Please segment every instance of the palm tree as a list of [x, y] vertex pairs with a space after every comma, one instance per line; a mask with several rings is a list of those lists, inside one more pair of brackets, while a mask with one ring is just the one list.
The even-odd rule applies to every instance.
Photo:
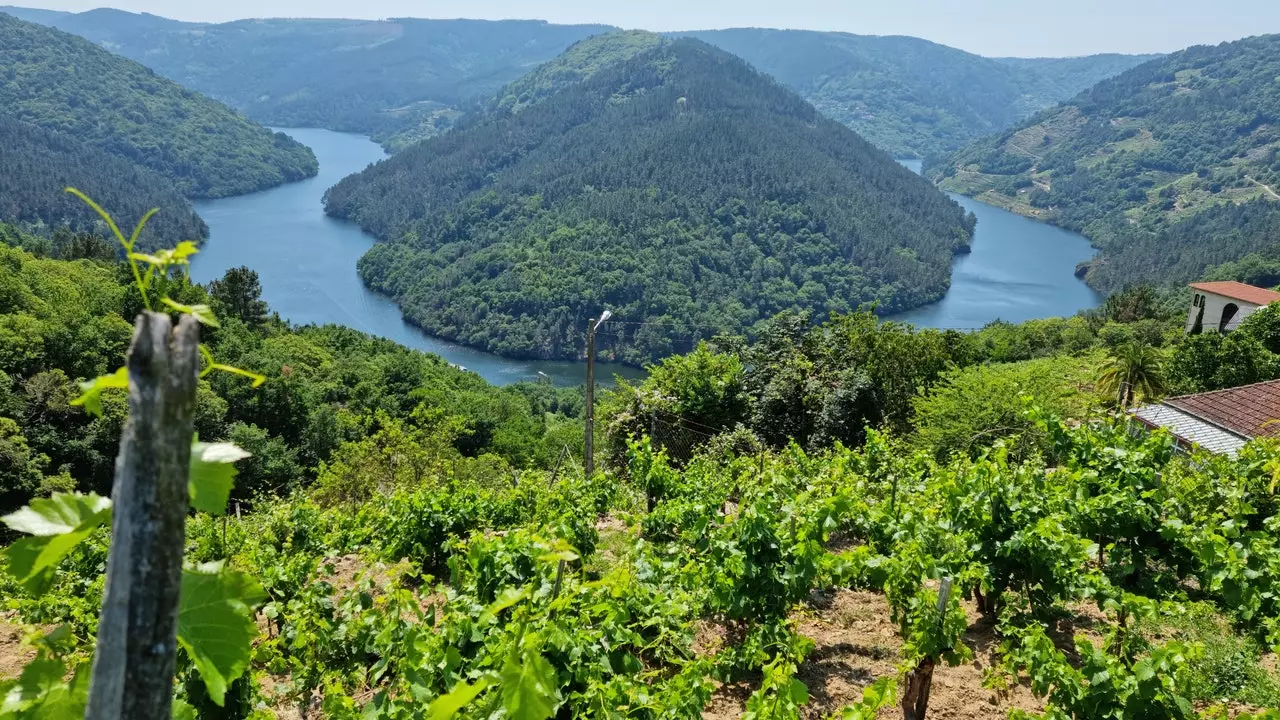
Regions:
[[1098, 381], [1098, 391], [1112, 397], [1117, 397], [1122, 408], [1127, 408], [1138, 396], [1147, 399], [1163, 394], [1167, 388], [1163, 370], [1161, 353], [1155, 348], [1144, 344], [1130, 343], [1116, 349], [1102, 364]]

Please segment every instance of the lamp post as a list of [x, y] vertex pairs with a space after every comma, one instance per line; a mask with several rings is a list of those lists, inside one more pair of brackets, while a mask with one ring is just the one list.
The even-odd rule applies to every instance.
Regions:
[[590, 478], [594, 473], [594, 447], [593, 441], [594, 419], [594, 373], [595, 351], [595, 334], [599, 327], [611, 317], [611, 311], [605, 310], [598, 319], [592, 319], [588, 321], [587, 344], [587, 368], [585, 414], [585, 445], [584, 470], [586, 477]]

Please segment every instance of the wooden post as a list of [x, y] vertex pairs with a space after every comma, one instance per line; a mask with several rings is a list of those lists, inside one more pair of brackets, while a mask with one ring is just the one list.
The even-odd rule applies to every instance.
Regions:
[[139, 316], [127, 359], [129, 415], [121, 436], [114, 481], [111, 541], [86, 720], [170, 719], [176, 658], [176, 635], [184, 543], [184, 525], [188, 507], [188, 477], [199, 361], [197, 320], [184, 315], [175, 330], [166, 314], [146, 312]]
[[594, 473], [594, 450], [593, 441], [594, 419], [594, 373], [596, 320], [593, 318], [588, 321], [587, 338], [587, 366], [585, 412], [585, 446], [584, 469], [585, 478], [589, 479]]
[[[921, 659], [914, 670], [908, 673], [906, 685], [901, 702], [904, 720], [924, 720], [930, 695], [933, 671], [937, 660], [930, 656]], [[953, 580], [950, 576], [942, 578], [938, 596], [939, 631], [945, 624], [945, 617]]]
[[564, 445], [556, 463], [553, 471], [548, 482], [548, 486], [554, 486], [558, 476], [561, 467], [566, 455], [568, 454], [568, 446]]

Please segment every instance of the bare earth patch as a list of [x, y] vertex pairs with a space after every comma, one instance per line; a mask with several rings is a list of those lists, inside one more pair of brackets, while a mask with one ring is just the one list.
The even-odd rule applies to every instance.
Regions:
[[0, 618], [0, 680], [11, 679], [18, 677], [27, 663], [36, 656], [36, 650], [22, 643], [27, 630], [20, 625], [10, 623]]

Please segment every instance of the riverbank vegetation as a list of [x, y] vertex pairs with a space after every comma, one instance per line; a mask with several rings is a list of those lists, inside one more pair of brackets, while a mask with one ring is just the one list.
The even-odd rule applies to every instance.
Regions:
[[140, 217], [152, 207], [166, 208], [151, 221], [146, 247], [171, 246], [182, 240], [199, 240], [209, 235], [206, 225], [168, 179], [119, 157], [92, 147], [74, 138], [0, 115], [0, 220], [24, 228], [31, 234], [47, 238], [59, 230], [100, 235], [105, 231], [96, 215], [76, 199], [62, 191], [73, 178], [77, 185], [129, 217]]
[[[178, 296], [185, 305], [210, 304], [221, 319], [220, 327], [205, 329], [204, 341], [223, 363], [253, 368], [269, 380], [257, 390], [235, 378], [214, 376], [200, 382], [197, 430], [202, 439], [235, 442], [254, 456], [242, 465], [234, 500], [247, 508], [262, 494], [275, 495], [316, 484], [339, 496], [408, 483], [446, 465], [462, 476], [481, 466], [488, 472], [516, 472], [529, 467], [551, 467], [566, 447], [581, 458], [581, 393], [542, 386], [492, 387], [474, 374], [453, 368], [438, 358], [338, 326], [294, 327], [271, 314], [260, 299], [256, 274], [240, 267], [206, 289], [190, 285]], [[118, 363], [132, 334], [129, 319], [142, 310], [127, 267], [117, 263], [114, 249], [101, 240], [70, 236], [59, 246], [0, 224], [0, 240], [30, 247], [41, 255], [0, 245], [0, 504], [1, 514], [53, 489], [109, 494], [125, 405], [123, 391], [104, 393], [102, 417], [92, 417], [71, 403], [79, 395], [78, 382], [111, 372]], [[396, 458], [376, 465], [376, 456]]]
[[[317, 162], [309, 149], [286, 136], [261, 127], [216, 101], [178, 85], [137, 64], [81, 38], [0, 13], [0, 115], [64, 135], [164, 177], [180, 193], [191, 198], [213, 198], [246, 193], [317, 174]], [[78, 176], [59, 178], [64, 185], [80, 182]]]
[[[497, 96], [498, 111], [477, 113], [443, 136], [428, 140], [337, 184], [326, 195], [327, 213], [349, 219], [384, 239], [361, 262], [361, 275], [371, 287], [396, 299], [408, 319], [435, 335], [512, 357], [573, 358], [581, 354], [581, 327], [603, 306], [639, 325], [616, 326], [601, 340], [602, 356], [637, 363], [692, 349], [699, 337], [742, 332], [784, 309], [847, 312], [864, 303], [879, 302], [884, 310], [911, 307], [939, 298], [948, 285], [952, 255], [968, 246], [974, 219], [929, 184], [745, 63], [696, 40], [663, 43], [543, 96], [519, 83]], [[532, 97], [532, 104], [502, 107], [507, 97]]]
[[943, 187], [1084, 233], [1103, 251], [1084, 276], [1089, 283], [1107, 293], [1136, 282], [1172, 284], [1196, 280], [1211, 268], [1270, 250], [1280, 212], [1280, 97], [1275, 79], [1280, 73], [1280, 35], [1266, 35], [1213, 46], [1195, 47], [1154, 60], [1103, 81], [1072, 99], [948, 157], [931, 162], [927, 174]]

